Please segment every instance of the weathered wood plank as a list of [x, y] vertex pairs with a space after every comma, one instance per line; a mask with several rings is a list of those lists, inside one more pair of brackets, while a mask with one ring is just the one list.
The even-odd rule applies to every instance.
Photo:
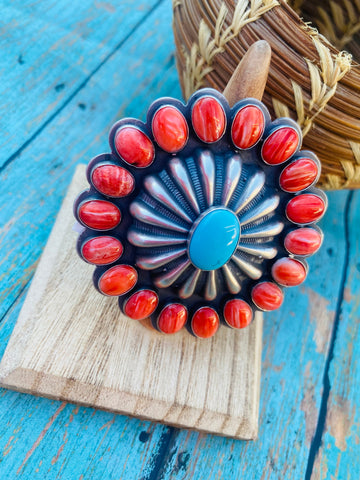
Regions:
[[360, 354], [360, 298], [359, 294], [360, 276], [360, 247], [359, 236], [360, 214], [360, 192], [354, 192], [347, 216], [349, 257], [346, 277], [334, 349], [329, 371], [329, 381], [330, 389], [327, 404], [326, 416], [322, 440], [315, 462], [312, 476], [312, 480], [339, 479], [360, 479], [360, 413], [359, 409], [360, 401], [360, 368], [358, 359]]
[[[0, 105], [0, 145], [1, 153], [0, 168], [12, 155], [35, 135], [89, 80], [102, 62], [117, 49], [132, 31], [156, 5], [156, 0], [143, 0], [136, 2], [129, 0], [116, 1], [112, 0], [88, 2], [59, 1], [49, 0], [45, 2], [16, 0], [12, 2], [1, 2], [0, 37], [1, 62]], [[87, 105], [78, 100], [77, 109], [91, 108], [92, 102]]]
[[162, 478], [191, 479], [195, 480], [210, 479], [275, 479], [291, 480], [304, 478], [306, 470], [310, 444], [316, 428], [322, 392], [322, 378], [325, 365], [340, 283], [339, 273], [343, 267], [345, 252], [343, 213], [347, 192], [330, 193], [329, 210], [322, 224], [325, 234], [325, 242], [320, 253], [309, 260], [310, 274], [302, 288], [287, 289], [285, 302], [280, 312], [264, 315], [263, 361], [258, 441], [249, 443], [183, 431], [175, 438], [167, 453]]

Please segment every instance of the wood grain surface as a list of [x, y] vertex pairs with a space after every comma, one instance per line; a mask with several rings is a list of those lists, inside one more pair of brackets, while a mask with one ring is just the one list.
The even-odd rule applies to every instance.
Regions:
[[[359, 408], [360, 403], [358, 358], [359, 354], [359, 193], [331, 192], [328, 212], [321, 224], [325, 234], [324, 244], [318, 255], [310, 259], [310, 275], [302, 287], [287, 290], [284, 304], [280, 312], [266, 315], [264, 321], [259, 435], [257, 442], [245, 442], [175, 428], [101, 411], [5, 390], [0, 390], [0, 477], [12, 479], [118, 480], [221, 479], [270, 480], [360, 479]], [[84, 162], [107, 148], [107, 131], [115, 120], [124, 115], [144, 118], [148, 105], [159, 95], [181, 96], [173, 56], [174, 48], [171, 27], [171, 4], [167, 1], [138, 3], [138, 23], [134, 25], [125, 8], [133, 2], [87, 1], [88, 10], [102, 18], [97, 27], [104, 32], [89, 29], [78, 1], [49, 0], [1, 2], [2, 12], [12, 10], [11, 18], [1, 19], [0, 44], [4, 53], [1, 58], [2, 94], [0, 98], [2, 127], [0, 133], [2, 148], [0, 177], [0, 356], [4, 351], [24, 301], [31, 280], [77, 163]], [[45, 68], [55, 55], [64, 62], [56, 74], [56, 85], [63, 83], [63, 73], [72, 71], [78, 90], [63, 88], [61, 102], [56, 102], [51, 87], [51, 70]], [[86, 43], [93, 45], [92, 70], [82, 70], [83, 56], [70, 54], [72, 47], [63, 48], [63, 39], [72, 35], [77, 52], [87, 49]], [[117, 39], [109, 58], [100, 54], [107, 27]], [[36, 114], [23, 123], [21, 113], [30, 104], [29, 111], [45, 114], [32, 129]], [[47, 18], [49, 30], [37, 28], [39, 18]], [[42, 47], [41, 62], [36, 52]], [[24, 75], [17, 69], [27, 66]], [[10, 137], [9, 152], [4, 150]]]
[[81, 164], [77, 169], [39, 264], [29, 292], [0, 365], [0, 385], [20, 391], [92, 406], [188, 428], [249, 440], [257, 436], [262, 330], [262, 315], [257, 315], [250, 327], [238, 332], [222, 326], [214, 337], [204, 340], [193, 337], [184, 329], [176, 335], [163, 335], [126, 317], [119, 311], [117, 299], [101, 295], [94, 290], [92, 283], [93, 267], [81, 261], [76, 252], [77, 233], [71, 229], [74, 224], [72, 212], [74, 198], [88, 186], [85, 173], [85, 166]]

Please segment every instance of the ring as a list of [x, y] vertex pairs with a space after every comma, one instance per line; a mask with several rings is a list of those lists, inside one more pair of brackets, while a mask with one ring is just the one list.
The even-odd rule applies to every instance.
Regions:
[[111, 153], [100, 154], [87, 165], [87, 176], [90, 188], [79, 195], [74, 205], [74, 216], [83, 227], [76, 247], [81, 258], [96, 267], [93, 278], [96, 289], [105, 295], [118, 297], [121, 311], [128, 317], [138, 321], [150, 317], [153, 327], [163, 333], [174, 333], [185, 327], [198, 338], [208, 338], [215, 334], [221, 323], [238, 330], [250, 324], [256, 310], [269, 311], [280, 307], [284, 298], [284, 288], [300, 285], [307, 277], [308, 267], [305, 258], [319, 250], [324, 236], [316, 225], [327, 209], [327, 198], [322, 191], [314, 187], [319, 177], [321, 165], [314, 153], [300, 150], [302, 140], [301, 129], [288, 117], [271, 121], [269, 113], [263, 103], [254, 99], [243, 99], [231, 108], [223, 95], [212, 89], [203, 89], [193, 94], [186, 105], [173, 98], [160, 98], [150, 106], [145, 123], [133, 118], [122, 119], [111, 128], [109, 138]]

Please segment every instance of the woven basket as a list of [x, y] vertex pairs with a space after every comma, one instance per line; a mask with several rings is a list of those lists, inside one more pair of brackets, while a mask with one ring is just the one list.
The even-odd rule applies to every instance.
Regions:
[[[187, 98], [198, 88], [208, 86], [223, 90], [237, 65], [249, 46], [257, 40], [266, 39], [272, 47], [272, 58], [268, 82], [263, 100], [273, 116], [290, 116], [298, 122], [302, 129], [304, 137], [303, 148], [315, 151], [323, 164], [320, 186], [329, 189], [360, 188], [360, 68], [352, 59], [360, 60], [360, 0], [293, 0], [287, 4], [282, 0], [173, 0], [174, 32], [177, 49], [177, 63], [183, 94]], [[297, 12], [307, 21], [301, 20]]]

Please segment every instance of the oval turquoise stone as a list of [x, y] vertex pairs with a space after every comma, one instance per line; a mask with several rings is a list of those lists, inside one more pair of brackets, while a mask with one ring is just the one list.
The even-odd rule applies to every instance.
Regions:
[[229, 261], [235, 250], [239, 240], [240, 232], [240, 225], [237, 216], [231, 211], [224, 208], [219, 208], [210, 211], [202, 216], [192, 233], [189, 245], [189, 257], [194, 266], [202, 270], [213, 270], [219, 268]]

